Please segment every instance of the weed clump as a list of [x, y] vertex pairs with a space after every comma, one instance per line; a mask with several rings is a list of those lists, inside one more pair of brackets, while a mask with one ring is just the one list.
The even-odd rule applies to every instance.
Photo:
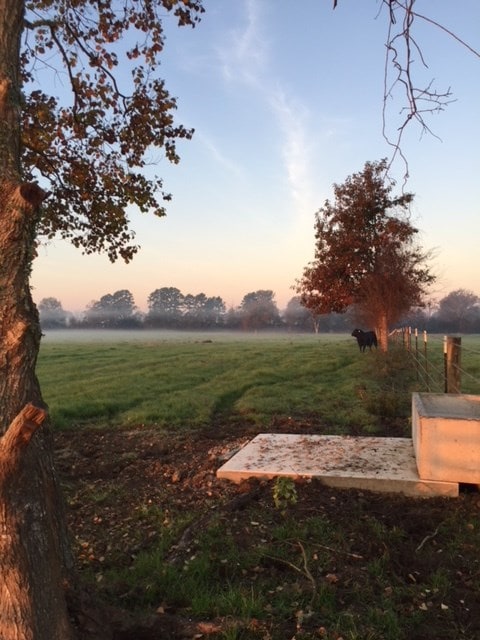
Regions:
[[298, 497], [295, 482], [291, 477], [279, 476], [274, 482], [272, 491], [274, 504], [277, 509], [284, 515], [286, 514], [288, 507], [289, 507], [297, 503]]

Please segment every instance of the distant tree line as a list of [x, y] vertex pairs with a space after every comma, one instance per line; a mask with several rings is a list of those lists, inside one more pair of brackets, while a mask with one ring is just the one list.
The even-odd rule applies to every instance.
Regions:
[[227, 309], [224, 301], [220, 296], [209, 297], [204, 294], [184, 294], [176, 287], [163, 287], [153, 291], [148, 297], [146, 313], [141, 312], [136, 305], [132, 293], [128, 290], [121, 290], [103, 296], [98, 300], [91, 302], [80, 317], [64, 310], [60, 301], [55, 298], [43, 298], [38, 305], [41, 323], [44, 329], [61, 328], [132, 329], [143, 328], [205, 330], [225, 328], [249, 330], [275, 329], [282, 326], [283, 322], [272, 290], [260, 290], [246, 294], [238, 308]]
[[480, 333], [480, 297], [467, 289], [459, 289], [451, 292], [439, 300], [438, 304], [426, 305], [422, 309], [413, 310], [404, 320], [403, 325], [424, 329], [432, 333]]
[[[80, 317], [63, 309], [62, 303], [54, 297], [44, 298], [38, 304], [42, 329], [86, 328], [91, 329], [143, 329], [210, 330], [221, 329], [251, 331], [282, 330], [301, 332], [349, 332], [356, 323], [356, 311], [353, 305], [343, 313], [316, 314], [302, 305], [300, 296], [292, 297], [284, 310], [280, 311], [275, 301], [275, 294], [270, 290], [259, 290], [246, 294], [238, 307], [228, 309], [220, 296], [209, 297], [204, 294], [184, 294], [176, 287], [163, 287], [153, 291], [148, 297], [148, 308], [145, 313], [139, 310], [131, 292], [126, 289], [102, 296], [99, 300], [91, 302]], [[480, 333], [480, 297], [464, 288], [451, 292], [436, 304], [428, 304], [413, 311], [400, 322], [397, 326], [411, 326], [434, 333]]]

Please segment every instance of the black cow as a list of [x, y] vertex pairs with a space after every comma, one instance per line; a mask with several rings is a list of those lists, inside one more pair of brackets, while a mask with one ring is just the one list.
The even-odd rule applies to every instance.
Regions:
[[377, 339], [376, 335], [374, 331], [369, 331], [365, 332], [359, 329], [355, 329], [351, 335], [356, 338], [359, 348], [361, 352], [365, 352], [367, 346], [371, 350], [373, 345], [377, 349]]

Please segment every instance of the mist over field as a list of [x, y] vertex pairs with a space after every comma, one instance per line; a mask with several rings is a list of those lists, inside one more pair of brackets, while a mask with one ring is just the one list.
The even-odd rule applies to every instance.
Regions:
[[348, 340], [354, 342], [348, 333], [299, 333], [279, 331], [268, 331], [246, 332], [222, 330], [210, 331], [148, 330], [140, 329], [136, 330], [82, 329], [54, 329], [43, 331], [42, 343], [87, 343], [91, 342], [106, 343], [131, 342], [214, 342], [266, 341], [266, 340], [303, 342], [312, 341]]

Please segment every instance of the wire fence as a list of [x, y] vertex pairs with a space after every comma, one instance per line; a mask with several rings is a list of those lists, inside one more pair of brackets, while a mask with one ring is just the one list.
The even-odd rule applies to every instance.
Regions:
[[396, 342], [402, 344], [409, 353], [415, 368], [417, 380], [421, 388], [427, 392], [440, 393], [455, 393], [480, 394], [480, 336], [443, 336], [436, 334], [431, 334], [408, 327], [396, 330], [389, 337]]

